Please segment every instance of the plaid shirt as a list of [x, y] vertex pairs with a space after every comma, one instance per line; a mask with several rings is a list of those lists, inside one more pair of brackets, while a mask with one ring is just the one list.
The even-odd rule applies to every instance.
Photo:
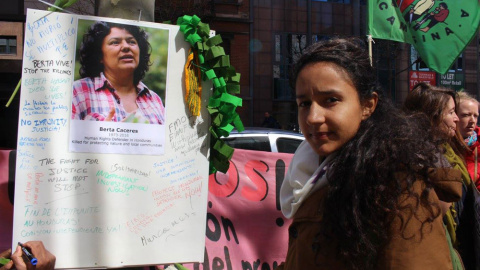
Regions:
[[[111, 121], [120, 122], [129, 114], [125, 110], [118, 95], [105, 77], [101, 72], [100, 77], [96, 77], [92, 79], [87, 77], [76, 81], [73, 84], [72, 111], [72, 119], [81, 120], [90, 120], [103, 121], [109, 114], [111, 108], [115, 108], [115, 113]], [[136, 103], [138, 107], [136, 115], [143, 118], [151, 124], [164, 124], [165, 120], [164, 116], [165, 110], [162, 100], [156, 93], [150, 90], [141, 82], [137, 86], [137, 93]]]

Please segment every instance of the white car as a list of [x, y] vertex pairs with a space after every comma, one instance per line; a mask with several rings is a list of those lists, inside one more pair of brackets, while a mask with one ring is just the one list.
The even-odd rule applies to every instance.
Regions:
[[262, 151], [284, 153], [294, 153], [304, 138], [303, 134], [279, 129], [259, 128], [246, 128], [244, 131], [240, 132], [233, 130], [228, 137], [222, 137], [222, 140], [230, 146], [234, 148], [241, 149]]

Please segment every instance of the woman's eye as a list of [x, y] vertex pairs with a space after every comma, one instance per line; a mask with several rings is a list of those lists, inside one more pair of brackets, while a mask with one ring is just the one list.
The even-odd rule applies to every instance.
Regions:
[[308, 101], [303, 101], [298, 103], [298, 107], [306, 107], [310, 105], [312, 103]]
[[331, 97], [327, 99], [326, 102], [329, 103], [334, 103], [339, 101], [339, 99], [335, 97]]
[[134, 45], [137, 44], [136, 40], [130, 40], [129, 43]]

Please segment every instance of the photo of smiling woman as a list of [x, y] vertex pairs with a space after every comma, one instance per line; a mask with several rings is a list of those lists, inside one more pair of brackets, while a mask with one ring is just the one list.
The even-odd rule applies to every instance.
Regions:
[[[152, 47], [148, 40], [148, 34], [141, 28], [137, 26], [98, 21], [89, 26], [83, 37], [77, 59], [77, 66], [79, 77], [73, 84], [72, 111], [71, 118], [75, 120], [86, 120], [154, 124], [165, 125], [165, 108], [161, 96], [153, 91], [143, 81], [152, 64], [151, 59]], [[163, 99], [165, 101], [165, 89], [163, 89]], [[161, 85], [165, 87], [165, 80]]]

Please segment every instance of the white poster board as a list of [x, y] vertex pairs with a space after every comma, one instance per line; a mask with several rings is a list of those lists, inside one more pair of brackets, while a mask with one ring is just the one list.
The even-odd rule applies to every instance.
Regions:
[[[204, 253], [208, 183], [209, 120], [207, 111], [203, 108], [200, 117], [191, 116], [184, 103], [183, 70], [189, 47], [177, 26], [115, 19], [73, 15], [28, 9], [26, 24], [17, 153], [14, 216], [13, 247], [19, 242], [41, 240], [56, 257], [56, 268], [119, 267], [177, 262], [203, 261]], [[168, 64], [163, 100], [165, 108], [165, 123], [155, 124], [78, 120], [72, 120], [72, 88], [78, 68], [78, 48], [84, 33], [78, 33], [79, 22], [88, 20], [131, 24], [155, 31], [167, 31]], [[207, 105], [209, 91], [203, 91], [202, 102]], [[74, 139], [89, 147], [75, 149]], [[122, 142], [109, 148], [101, 142]], [[83, 132], [82, 137], [77, 137], [77, 132]], [[152, 51], [159, 50], [152, 46]]]

